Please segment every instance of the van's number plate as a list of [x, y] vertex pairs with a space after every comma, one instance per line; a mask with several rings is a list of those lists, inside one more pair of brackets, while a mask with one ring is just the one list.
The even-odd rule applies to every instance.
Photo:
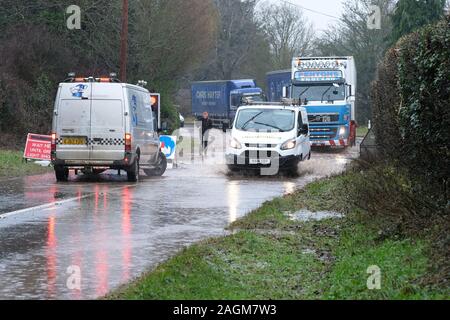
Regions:
[[268, 165], [272, 162], [271, 161], [270, 159], [251, 159], [249, 160], [250, 164], [257, 164]]
[[86, 145], [86, 138], [84, 137], [63, 137], [62, 140], [63, 144], [66, 145]]

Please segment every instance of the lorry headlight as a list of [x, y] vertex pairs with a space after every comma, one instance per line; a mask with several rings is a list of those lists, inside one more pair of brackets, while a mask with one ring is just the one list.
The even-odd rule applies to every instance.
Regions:
[[344, 136], [345, 135], [347, 131], [346, 127], [340, 127], [339, 131], [339, 135], [342, 136]]
[[242, 146], [240, 142], [234, 138], [233, 138], [230, 143], [230, 147], [234, 149], [242, 149]]
[[290, 150], [295, 148], [296, 146], [296, 139], [292, 139], [290, 140], [289, 140], [282, 144], [281, 149], [282, 150]]

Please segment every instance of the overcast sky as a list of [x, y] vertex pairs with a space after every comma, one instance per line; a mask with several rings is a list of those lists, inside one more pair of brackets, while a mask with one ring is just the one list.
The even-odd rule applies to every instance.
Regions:
[[[304, 13], [313, 24], [316, 30], [319, 31], [326, 29], [328, 25], [336, 23], [336, 19], [334, 19], [325, 15], [313, 12], [314, 10], [331, 16], [340, 17], [342, 10], [342, 4], [345, 0], [286, 0], [290, 2], [312, 10], [311, 12], [305, 9], [303, 11]], [[273, 3], [277, 3], [282, 2], [279, 0], [269, 0]]]

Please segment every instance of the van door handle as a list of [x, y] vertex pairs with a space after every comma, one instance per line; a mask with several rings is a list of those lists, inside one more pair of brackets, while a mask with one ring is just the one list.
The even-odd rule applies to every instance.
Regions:
[[102, 138], [94, 138], [93, 140], [96, 142], [98, 142], [102, 141]]

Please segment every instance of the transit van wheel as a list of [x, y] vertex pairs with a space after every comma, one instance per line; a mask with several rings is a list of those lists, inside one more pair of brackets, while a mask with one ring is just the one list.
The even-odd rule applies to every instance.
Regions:
[[294, 177], [298, 176], [298, 166], [292, 166], [287, 168], [281, 169], [280, 168], [279, 174], [284, 175], [288, 177]]
[[161, 152], [160, 152], [158, 157], [158, 161], [154, 169], [144, 169], [145, 174], [148, 176], [162, 176], [165, 172], [167, 168], [167, 159], [165, 155]]
[[68, 181], [69, 173], [69, 169], [63, 167], [57, 166], [54, 167], [55, 173], [55, 175], [57, 182], [64, 182]]
[[139, 180], [139, 173], [140, 167], [139, 162], [139, 158], [136, 158], [134, 162], [131, 166], [127, 171], [127, 177], [129, 182], [138, 182]]

